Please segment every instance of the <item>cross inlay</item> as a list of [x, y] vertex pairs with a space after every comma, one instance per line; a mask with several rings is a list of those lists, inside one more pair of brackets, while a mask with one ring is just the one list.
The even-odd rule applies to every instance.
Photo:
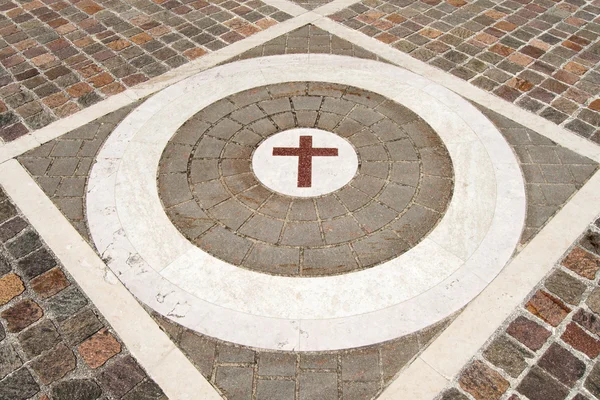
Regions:
[[284, 147], [273, 147], [273, 156], [298, 156], [298, 179], [297, 188], [312, 187], [312, 157], [319, 156], [338, 156], [338, 148], [312, 148], [312, 136], [300, 136], [300, 144], [298, 148]]

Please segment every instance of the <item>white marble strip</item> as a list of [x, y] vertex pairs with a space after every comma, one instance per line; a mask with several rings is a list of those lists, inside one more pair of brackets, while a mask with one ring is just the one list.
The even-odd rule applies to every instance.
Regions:
[[19, 163], [15, 159], [0, 164], [0, 184], [6, 191], [57, 257], [102, 314], [140, 364], [170, 399], [193, 400], [222, 400], [216, 391], [165, 334], [131, 294], [82, 238]]
[[45, 127], [35, 131], [11, 142], [0, 144], [0, 163], [20, 155], [43, 144], [109, 113], [131, 104], [146, 96], [150, 95], [190, 76], [214, 66], [280, 36], [312, 22], [322, 16], [308, 11], [303, 8], [285, 0], [276, 0], [277, 3], [282, 2], [290, 3], [304, 11], [301, 15], [278, 24], [219, 50], [208, 54], [116, 95], [110, 97], [72, 115], [54, 122]]
[[431, 400], [445, 387], [496, 331], [530, 292], [553, 267], [573, 243], [600, 212], [600, 172], [597, 172], [579, 192], [570, 201], [487, 287], [417, 359], [401, 373], [378, 400], [394, 400], [407, 398], [413, 400]]
[[393, 63], [429, 79], [434, 82], [443, 86], [468, 99], [476, 102], [510, 119], [547, 137], [560, 145], [596, 161], [600, 163], [600, 146], [541, 117], [527, 111], [475, 86], [470, 83], [414, 58], [407, 54], [362, 33], [338, 23], [328, 18], [322, 18], [312, 22], [318, 27], [364, 48]]

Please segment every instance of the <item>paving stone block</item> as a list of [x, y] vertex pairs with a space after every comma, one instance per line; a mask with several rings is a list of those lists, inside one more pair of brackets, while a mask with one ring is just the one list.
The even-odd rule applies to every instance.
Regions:
[[89, 367], [93, 369], [100, 367], [117, 354], [121, 352], [121, 345], [111, 333], [106, 328], [101, 330], [83, 342], [78, 347], [78, 352]]
[[587, 279], [594, 279], [597, 272], [600, 268], [600, 258], [597, 257], [587, 252], [579, 247], [575, 247], [565, 258], [562, 262], [562, 265]]
[[10, 374], [22, 365], [22, 361], [13, 346], [9, 344], [4, 345], [0, 346], [0, 381]]
[[104, 370], [100, 375], [98, 379], [102, 388], [113, 396], [119, 398], [128, 392], [139, 383], [147, 377], [144, 372], [137, 363], [131, 356], [126, 356], [113, 363]]
[[54, 347], [60, 341], [60, 337], [53, 323], [48, 318], [40, 323], [24, 331], [18, 336], [19, 342], [25, 354], [29, 359], [33, 358]]
[[561, 338], [565, 343], [569, 344], [579, 351], [585, 354], [590, 358], [595, 359], [600, 353], [600, 341], [589, 335], [575, 323], [569, 323]]
[[302, 372], [298, 374], [299, 386], [299, 400], [312, 400], [316, 398], [323, 400], [338, 400], [337, 373], [323, 372]]
[[551, 332], [540, 325], [522, 316], [518, 316], [513, 322], [511, 322], [507, 329], [507, 333], [512, 336], [531, 350], [536, 351], [540, 349], [551, 335]]
[[55, 268], [31, 280], [30, 284], [33, 290], [43, 299], [50, 297], [58, 293], [62, 290], [70, 285], [70, 283], [60, 268]]
[[128, 393], [121, 399], [125, 400], [167, 400], [167, 398], [157, 384], [149, 380], [146, 380], [137, 386]]
[[600, 333], [600, 319], [594, 314], [588, 312], [580, 308], [573, 317], [573, 321], [577, 323], [583, 327], [590, 332], [596, 334], [596, 335]]
[[379, 392], [380, 388], [380, 384], [377, 382], [343, 382], [342, 387], [343, 398], [347, 400], [371, 400]]
[[82, 400], [96, 400], [102, 395], [102, 391], [98, 385], [91, 379], [73, 379], [60, 382], [52, 388], [52, 396], [53, 400], [71, 400], [75, 399]]
[[32, 362], [31, 366], [43, 384], [47, 385], [56, 381], [64, 377], [68, 373], [72, 371], [76, 368], [77, 361], [72, 351], [63, 344], [61, 343], [49, 352], [38, 358]]
[[218, 366], [216, 372], [216, 386], [221, 389], [226, 398], [236, 400], [250, 400], [252, 397], [252, 389], [253, 369], [250, 367], [222, 366]]
[[296, 355], [292, 353], [274, 353], [264, 352], [258, 356], [258, 374], [261, 376], [289, 376], [291, 377], [296, 375]]
[[19, 276], [13, 273], [5, 275], [0, 278], [0, 307], [8, 303], [14, 298], [24, 292], [25, 288]]
[[553, 326], [558, 326], [571, 310], [559, 299], [541, 290], [536, 292], [532, 298], [525, 305], [526, 309], [546, 322]]
[[476, 400], [492, 399], [499, 400], [509, 387], [509, 382], [504, 379], [501, 375], [480, 361], [474, 361], [471, 365], [464, 370], [459, 380], [461, 388], [471, 394]]
[[11, 239], [21, 232], [27, 227], [27, 223], [20, 217], [16, 217], [0, 225], [0, 241], [5, 242], [10, 239]]
[[39, 386], [29, 371], [25, 368], [22, 368], [0, 381], [0, 398], [9, 400], [23, 400], [28, 399], [39, 392]]
[[528, 366], [527, 359], [532, 358], [533, 354], [517, 345], [505, 336], [503, 336], [493, 341], [483, 353], [483, 357], [497, 367], [502, 369], [513, 378], [518, 377], [523, 370]]
[[582, 282], [568, 274], [560, 270], [556, 270], [551, 276], [546, 279], [545, 284], [546, 288], [551, 292], [556, 295], [564, 301], [570, 304], [578, 304], [580, 301], [582, 296], [586, 289], [586, 286]]
[[538, 367], [533, 367], [517, 387], [517, 391], [532, 400], [562, 400], [566, 398], [568, 394], [568, 389], [555, 380], [553, 378]]
[[379, 365], [379, 360], [378, 353], [374, 351], [358, 351], [342, 355], [341, 361], [342, 365], [342, 380], [347, 381], [376, 381], [380, 379], [377, 366]]
[[88, 304], [88, 302], [84, 295], [75, 287], [72, 287], [65, 289], [58, 294], [48, 299], [46, 303], [56, 320], [60, 323], [64, 321], [73, 315], [79, 310]]
[[553, 343], [539, 361], [538, 365], [552, 375], [562, 383], [569, 387], [573, 387], [576, 382], [583, 376], [586, 370], [586, 365], [580, 360], [573, 355], [566, 349], [555, 343]]
[[399, 340], [389, 343], [383, 346], [381, 352], [381, 360], [383, 371], [383, 378], [385, 383], [389, 382], [393, 379], [400, 369], [406, 365], [415, 357], [419, 350], [419, 345], [417, 335], [413, 334], [404, 337]]
[[212, 341], [208, 340], [205, 338], [190, 331], [186, 330], [182, 335], [179, 344], [182, 350], [191, 360], [205, 377], [210, 378], [212, 375], [213, 364], [215, 359], [216, 344]]
[[293, 399], [295, 396], [295, 381], [269, 380], [258, 380], [257, 385], [256, 400], [283, 399]]
[[255, 359], [255, 351], [245, 347], [230, 345], [223, 343], [218, 346], [218, 358], [219, 362], [224, 363], [254, 363]]
[[[468, 398], [457, 389], [453, 388], [451, 388], [443, 393], [440, 399], [441, 400], [468, 400]], [[513, 400], [512, 398], [509, 400]]]
[[44, 248], [42, 248], [27, 256], [18, 261], [18, 269], [22, 272], [22, 276], [27, 280], [34, 278], [51, 269], [57, 265], [56, 261], [51, 253]]

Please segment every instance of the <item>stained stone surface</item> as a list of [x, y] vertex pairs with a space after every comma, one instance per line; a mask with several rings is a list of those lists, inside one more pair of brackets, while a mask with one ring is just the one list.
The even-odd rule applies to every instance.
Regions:
[[[200, 111], [180, 128], [166, 147], [160, 162], [158, 181], [159, 195], [170, 219], [183, 235], [203, 250], [218, 258], [241, 267], [279, 275], [331, 275], [367, 268], [400, 255], [418, 243], [437, 223], [443, 215], [450, 200], [453, 186], [452, 162], [440, 138], [422, 119], [406, 108], [379, 95], [353, 87], [319, 83], [293, 82], [253, 89], [224, 99]], [[359, 165], [357, 173], [349, 183], [333, 193], [310, 198], [286, 196], [269, 189], [257, 179], [251, 161], [254, 150], [266, 139], [279, 132], [296, 127], [317, 128], [332, 132], [348, 140], [358, 153]]]

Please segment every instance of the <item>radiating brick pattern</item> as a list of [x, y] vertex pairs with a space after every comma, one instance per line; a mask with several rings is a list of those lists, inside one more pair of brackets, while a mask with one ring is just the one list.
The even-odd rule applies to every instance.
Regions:
[[474, 359], [461, 372], [452, 386], [439, 396], [437, 400], [464, 399], [503, 399], [556, 400], [571, 399], [580, 400], [600, 398], [600, 364], [597, 359], [600, 352], [600, 290], [598, 286], [600, 265], [600, 219], [587, 230], [549, 274], [532, 292], [515, 312], [491, 338]]
[[579, 0], [565, 1], [537, 0], [365, 0], [335, 14], [331, 18], [421, 60], [450, 73], [502, 98], [596, 142], [600, 142], [600, 63], [600, 44], [597, 37], [600, 32], [600, 2]]
[[41, 400], [117, 399], [130, 400], [138, 399], [155, 400], [167, 400], [162, 391], [146, 374], [127, 350], [98, 311], [60, 264], [30, 224], [0, 187], [0, 399], [21, 400], [33, 398]]
[[125, 1], [117, 0], [91, 1], [36, 0], [20, 2], [9, 0], [0, 0], [0, 139], [10, 141], [108, 97], [206, 54], [224, 47], [289, 18], [290, 16], [257, 0], [166, 0], [143, 0]]

